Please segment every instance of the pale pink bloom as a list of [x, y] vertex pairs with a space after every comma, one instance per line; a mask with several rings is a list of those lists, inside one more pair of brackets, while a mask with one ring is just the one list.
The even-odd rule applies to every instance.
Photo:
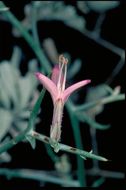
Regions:
[[41, 73], [38, 72], [36, 73], [35, 74], [37, 78], [48, 91], [51, 95], [53, 102], [54, 107], [52, 123], [50, 133], [50, 137], [54, 142], [58, 142], [60, 140], [61, 134], [61, 127], [63, 111], [64, 105], [66, 101], [67, 101], [69, 97], [74, 91], [87, 84], [91, 82], [90, 80], [84, 80], [77, 83], [65, 89], [66, 79], [67, 70], [67, 66], [68, 60], [63, 57], [65, 56], [61, 55], [59, 57], [59, 64], [54, 67], [52, 73], [51, 79], [50, 79]]

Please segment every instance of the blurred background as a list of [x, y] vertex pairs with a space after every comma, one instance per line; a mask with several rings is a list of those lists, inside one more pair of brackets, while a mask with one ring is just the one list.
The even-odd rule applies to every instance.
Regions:
[[[124, 55], [125, 41], [124, 16], [125, 3], [120, 1], [77, 1], [73, 2], [61, 1], [26, 1], [28, 3], [12, 1], [4, 1], [6, 5], [9, 9], [20, 22], [25, 29], [33, 38], [41, 50], [45, 57], [41, 60], [37, 59], [36, 54], [24, 38], [18, 28], [13, 25], [11, 20], [6, 15], [6, 11], [0, 11], [0, 110], [0, 137], [1, 145], [17, 135], [27, 127], [30, 113], [38, 97], [42, 87], [34, 76], [34, 72], [39, 71], [47, 73], [41, 61], [50, 64], [49, 70], [58, 62], [58, 56], [63, 53], [69, 60], [68, 67], [67, 86], [84, 79], [91, 79], [91, 84], [83, 88], [71, 96], [71, 101], [77, 106], [91, 102], [107, 96], [120, 94], [124, 93], [125, 86], [124, 81]], [[84, 150], [89, 151], [93, 149], [94, 153], [101, 155], [111, 160], [107, 162], [101, 162], [89, 159], [80, 161], [75, 154], [69, 154], [65, 152], [53, 153], [50, 148], [43, 143], [38, 141], [36, 143], [36, 148], [33, 150], [29, 143], [25, 140], [19, 143], [6, 152], [0, 155], [0, 188], [17, 189], [25, 189], [47, 187], [78, 187], [83, 186], [88, 187], [100, 187], [104, 188], [113, 187], [118, 187], [122, 190], [125, 186], [124, 174], [125, 168], [125, 136], [126, 132], [124, 118], [124, 101], [113, 101], [113, 102], [102, 104], [76, 113], [78, 128], [80, 135], [75, 137], [75, 132], [72, 125], [70, 116], [65, 106], [63, 118], [62, 136], [61, 143], [79, 148], [83, 147]], [[35, 130], [45, 135], [49, 136], [50, 126], [52, 118], [53, 107], [50, 95], [46, 91], [35, 125]], [[82, 165], [83, 171], [83, 175], [84, 181], [82, 185], [78, 179], [79, 169]], [[82, 140], [82, 147], [77, 147], [76, 138]]]

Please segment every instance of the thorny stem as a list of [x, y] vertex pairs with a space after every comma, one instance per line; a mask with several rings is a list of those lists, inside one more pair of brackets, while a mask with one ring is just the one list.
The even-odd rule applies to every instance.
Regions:
[[[89, 152], [75, 148], [72, 147], [61, 143], [59, 143], [59, 150], [68, 152], [73, 154], [80, 155], [84, 157], [90, 158], [93, 159], [98, 159], [100, 161], [107, 161], [109, 160], [101, 156], [96, 156], [98, 155], [93, 154], [90, 152]], [[40, 134], [35, 131], [34, 131], [30, 134], [31, 136], [32, 137], [38, 140], [48, 144], [50, 143], [50, 138], [42, 134]]]
[[[98, 159], [100, 161], [108, 161], [107, 159], [101, 156], [96, 155], [91, 153], [92, 152], [89, 152], [75, 148], [74, 148], [70, 146], [59, 143], [59, 150], [64, 151], [78, 155], [89, 158], [94, 159]], [[19, 142], [23, 140], [24, 138], [25, 140], [26, 132], [27, 131], [24, 132], [11, 140], [5, 144], [3, 144], [0, 148], [0, 153], [6, 152], [8, 150]], [[33, 131], [27, 135], [32, 136], [30, 137], [34, 138], [45, 143], [50, 144], [50, 140], [51, 140], [50, 138], [42, 134], [37, 133], [36, 131]]]

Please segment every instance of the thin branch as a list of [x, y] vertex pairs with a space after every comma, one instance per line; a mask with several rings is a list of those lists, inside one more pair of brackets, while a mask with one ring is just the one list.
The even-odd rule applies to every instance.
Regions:
[[96, 35], [94, 31], [92, 32], [88, 30], [85, 29], [84, 32], [81, 33], [90, 39], [94, 40], [95, 42], [109, 50], [116, 54], [124, 59], [125, 52], [124, 49], [121, 48], [116, 46], [116, 45], [113, 44], [101, 38], [102, 37], [96, 38]]
[[125, 174], [121, 172], [112, 171], [102, 170], [97, 168], [93, 168], [91, 169], [90, 169], [86, 171], [87, 175], [96, 176], [100, 176], [108, 178], [112, 178], [123, 179], [125, 178]]
[[102, 25], [106, 15], [105, 13], [101, 13], [98, 18], [96, 22], [95, 27], [93, 31], [93, 33], [97, 39], [98, 38], [100, 37], [101, 29], [102, 28], [101, 25]]
[[106, 84], [110, 84], [112, 82], [115, 77], [116, 75], [117, 77], [117, 75], [121, 70], [125, 63], [125, 59], [124, 58], [120, 58], [120, 59], [118, 63], [115, 67], [110, 75], [105, 82]]
[[125, 94], [120, 94], [118, 95], [111, 95], [107, 97], [94, 101], [93, 101], [89, 103], [86, 103], [78, 106], [74, 105], [76, 106], [73, 106], [72, 110], [73, 108], [73, 111], [83, 111], [91, 108], [99, 104], [103, 104], [101, 105], [107, 104], [112, 102], [125, 100]]
[[51, 183], [53, 183], [64, 186], [64, 185], [70, 187], [68, 186], [76, 187], [80, 187], [79, 182], [76, 180], [64, 179], [57, 176], [54, 176], [49, 174], [45, 171], [36, 170], [28, 169], [14, 169], [12, 170], [4, 168], [1, 168], [0, 171], [0, 175], [5, 176], [7, 176], [9, 178], [21, 178], [33, 180], [36, 180], [40, 182], [41, 181]]
[[34, 40], [34, 42], [35, 40], [37, 45], [40, 49], [41, 47], [41, 46], [38, 34], [37, 27], [37, 10], [35, 5], [34, 4], [34, 0], [32, 3], [32, 15], [31, 13], [32, 17], [32, 32]]

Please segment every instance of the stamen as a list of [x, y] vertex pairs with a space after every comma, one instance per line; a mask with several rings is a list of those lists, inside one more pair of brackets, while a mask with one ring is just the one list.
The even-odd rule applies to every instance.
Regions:
[[64, 63], [62, 63], [59, 74], [59, 77], [57, 85], [58, 90], [61, 90], [61, 86], [62, 74], [63, 69], [64, 65]]
[[[65, 65], [67, 60], [63, 57], [65, 56], [61, 55], [59, 57], [59, 69], [60, 67], [59, 77], [57, 85], [57, 87], [61, 92], [62, 88], [62, 77], [63, 73], [62, 75], [63, 71], [64, 63]], [[64, 76], [63, 77], [64, 79]]]
[[64, 76], [62, 86], [62, 91], [66, 90], [65, 89], [66, 79], [67, 71], [67, 67], [68, 59], [65, 59], [64, 65], [65, 63]]
[[65, 62], [64, 62], [67, 66], [68, 61], [67, 57], [66, 59], [65, 57]]
[[64, 61], [64, 56], [61, 54], [59, 57], [59, 67], [61, 70], [61, 66]]

